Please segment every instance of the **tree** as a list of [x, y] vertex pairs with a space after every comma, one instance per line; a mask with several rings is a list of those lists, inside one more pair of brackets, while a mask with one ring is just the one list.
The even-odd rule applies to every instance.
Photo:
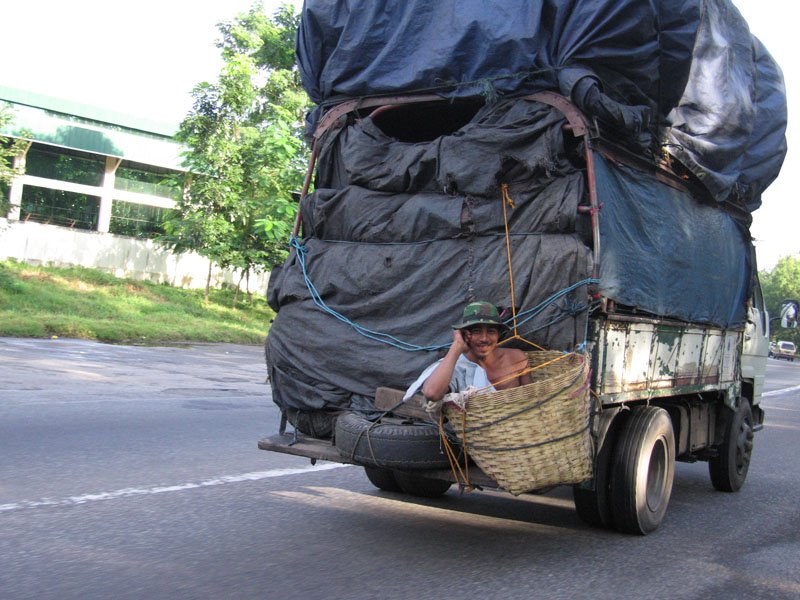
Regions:
[[225, 63], [216, 83], [200, 83], [193, 91], [193, 109], [180, 126], [177, 139], [186, 146], [185, 163], [192, 173], [173, 219], [165, 223], [166, 235], [159, 240], [177, 251], [194, 250], [222, 266], [241, 269], [243, 279], [252, 272], [268, 269], [284, 260], [287, 253], [287, 242], [297, 208], [291, 198], [291, 192], [301, 187], [304, 171], [303, 121], [309, 104], [294, 63], [294, 36], [300, 19], [291, 5], [283, 5], [270, 18], [258, 2], [245, 14], [239, 15], [233, 22], [220, 24], [221, 40], [217, 43]]
[[[780, 313], [780, 308], [783, 301], [789, 299], [800, 300], [800, 260], [788, 256], [780, 259], [771, 272], [761, 272], [761, 282], [767, 308], [771, 317], [778, 317]], [[800, 331], [778, 329], [779, 321], [773, 321], [773, 336], [782, 340], [793, 341], [800, 345]]]

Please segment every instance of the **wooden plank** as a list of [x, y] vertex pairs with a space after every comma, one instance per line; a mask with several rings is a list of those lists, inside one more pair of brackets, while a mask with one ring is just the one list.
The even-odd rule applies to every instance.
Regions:
[[417, 394], [405, 402], [403, 402], [404, 391], [386, 387], [380, 387], [376, 389], [375, 402], [376, 409], [383, 411], [387, 411], [391, 410], [392, 414], [402, 417], [407, 417], [430, 421], [430, 417], [423, 407], [424, 397], [422, 394]]
[[308, 437], [298, 434], [296, 441], [294, 434], [278, 434], [261, 439], [258, 443], [259, 449], [306, 457], [312, 459], [343, 463], [351, 463], [351, 461], [344, 458], [334, 446], [330, 440], [324, 440]]
[[[293, 434], [277, 434], [261, 439], [258, 443], [259, 449], [309, 458], [314, 461], [321, 460], [346, 464], [355, 464], [343, 457], [333, 445], [330, 440], [322, 440], [298, 435], [297, 442], [293, 443], [295, 439]], [[499, 487], [497, 483], [472, 462], [468, 471], [471, 484], [488, 489], [495, 489]], [[411, 470], [412, 473], [433, 478], [447, 480], [455, 483], [455, 477], [450, 469], [438, 469], [434, 470]], [[537, 491], [542, 494], [552, 488]], [[533, 490], [532, 495], [538, 492]]]

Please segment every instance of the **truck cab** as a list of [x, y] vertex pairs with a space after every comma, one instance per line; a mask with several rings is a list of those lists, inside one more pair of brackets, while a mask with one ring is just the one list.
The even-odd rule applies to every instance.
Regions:
[[748, 306], [747, 321], [745, 326], [741, 362], [743, 386], [750, 386], [751, 390], [744, 390], [747, 396], [752, 399], [753, 403], [757, 404], [763, 390], [768, 355], [770, 347], [770, 340], [769, 315], [766, 308], [760, 283], [756, 277], [752, 299]]

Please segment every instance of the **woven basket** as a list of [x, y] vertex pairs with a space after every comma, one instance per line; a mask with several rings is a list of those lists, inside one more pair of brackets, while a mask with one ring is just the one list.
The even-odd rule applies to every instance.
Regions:
[[515, 495], [555, 485], [580, 483], [591, 478], [593, 449], [589, 425], [590, 410], [589, 395], [589, 367], [585, 356], [551, 351], [527, 352], [531, 368], [543, 365], [531, 372], [532, 383], [515, 388], [480, 394], [469, 399], [464, 413], [452, 404], [445, 403], [443, 410], [461, 443], [478, 466], [503, 488]]

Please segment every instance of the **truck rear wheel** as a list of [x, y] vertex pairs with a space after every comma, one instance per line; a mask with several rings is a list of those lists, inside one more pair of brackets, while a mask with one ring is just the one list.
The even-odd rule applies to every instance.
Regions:
[[709, 460], [709, 472], [712, 484], [718, 491], [733, 492], [738, 491], [744, 483], [748, 472], [752, 454], [754, 433], [752, 410], [747, 398], [742, 397], [738, 408], [734, 411], [726, 411], [725, 426], [723, 441], [719, 447], [717, 455]]
[[452, 483], [444, 480], [427, 478], [417, 474], [400, 471], [395, 471], [394, 476], [402, 491], [411, 495], [419, 497], [434, 498], [441, 496], [448, 491]]
[[370, 482], [377, 488], [384, 491], [393, 492], [401, 492], [402, 490], [395, 477], [393, 471], [386, 469], [382, 469], [371, 467], [364, 467], [365, 474]]
[[666, 512], [672, 488], [675, 465], [675, 449], [674, 434], [671, 419], [664, 409], [651, 406], [635, 407], [622, 427], [613, 454], [611, 480], [611, 490], [612, 514], [615, 527], [622, 532], [646, 535], [658, 528]]

